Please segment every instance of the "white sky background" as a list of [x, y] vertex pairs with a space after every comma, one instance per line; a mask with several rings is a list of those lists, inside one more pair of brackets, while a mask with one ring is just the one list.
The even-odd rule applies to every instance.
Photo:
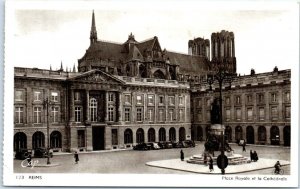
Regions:
[[220, 2], [207, 3], [192, 1], [164, 1], [164, 3], [153, 1], [140, 3], [136, 1], [115, 1], [109, 3], [105, 1], [86, 3], [84, 7], [72, 2], [65, 2], [54, 5], [49, 2], [33, 8], [27, 5], [23, 7], [21, 6], [15, 11], [13, 44], [14, 54], [13, 66], [22, 67], [34, 67], [48, 69], [51, 65], [53, 69], [58, 69], [62, 60], [64, 68], [73, 68], [74, 63], [77, 68], [77, 60], [82, 57], [89, 46], [89, 41], [92, 13], [94, 8], [98, 36], [98, 40], [105, 40], [124, 43], [131, 31], [135, 36], [136, 41], [140, 41], [157, 36], [162, 49], [179, 52], [188, 53], [188, 40], [198, 37], [211, 38], [211, 33], [225, 30], [235, 32], [235, 53], [237, 61], [237, 72], [243, 74], [249, 74], [252, 67], [258, 73], [272, 71], [275, 65], [280, 69], [291, 69], [293, 64], [298, 64], [299, 52], [299, 24], [298, 3], [293, 3], [287, 6], [282, 6], [275, 3], [257, 3], [250, 6], [246, 5], [241, 6], [236, 3], [227, 4]]

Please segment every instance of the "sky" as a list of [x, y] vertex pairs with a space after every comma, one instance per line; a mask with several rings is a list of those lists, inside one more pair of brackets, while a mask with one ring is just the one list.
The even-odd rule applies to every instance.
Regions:
[[223, 30], [235, 32], [235, 52], [237, 63], [237, 73], [244, 74], [249, 74], [252, 67], [258, 73], [272, 71], [276, 65], [280, 70], [293, 68], [294, 63], [298, 65], [299, 51], [299, 17], [297, 4], [282, 5], [278, 4], [259, 3], [241, 6], [233, 3], [227, 3], [212, 1], [214, 3], [204, 3], [200, 1], [163, 1], [145, 1], [141, 3], [137, 1], [117, 1], [109, 2], [104, 0], [97, 3], [86, 1], [82, 4], [67, 2], [54, 4], [50, 2], [38, 5], [30, 3], [22, 6], [17, 6], [13, 13], [13, 22], [9, 27], [13, 27], [12, 44], [14, 51], [13, 65], [17, 67], [35, 67], [43, 69], [49, 69], [51, 64], [53, 70], [60, 68], [61, 61], [64, 68], [73, 68], [73, 64], [77, 67], [78, 59], [82, 58], [89, 45], [89, 39], [93, 9], [95, 13], [96, 26], [99, 40], [111, 41], [119, 43], [125, 43], [131, 31], [137, 41], [142, 41], [157, 36], [162, 49], [188, 54], [188, 40], [200, 37], [211, 39], [211, 34]]

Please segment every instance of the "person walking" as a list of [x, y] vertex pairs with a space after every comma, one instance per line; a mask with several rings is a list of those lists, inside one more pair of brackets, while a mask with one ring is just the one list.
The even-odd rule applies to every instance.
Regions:
[[253, 153], [251, 149], [250, 151], [250, 157], [251, 163], [253, 160]]
[[77, 152], [74, 153], [75, 164], [78, 164], [79, 158], [79, 156]]
[[210, 157], [209, 164], [209, 168], [210, 172], [214, 171], [213, 165], [213, 161], [212, 157]]
[[245, 145], [246, 147], [246, 142], [244, 140], [243, 147], [243, 152], [246, 152], [246, 148]]
[[254, 151], [253, 154], [253, 160], [254, 162], [258, 161], [259, 157], [258, 159], [258, 155], [256, 151]]
[[182, 149], [181, 148], [180, 155], [181, 161], [184, 161], [184, 153]]
[[31, 167], [32, 165], [32, 157], [30, 153], [27, 158], [28, 166]]

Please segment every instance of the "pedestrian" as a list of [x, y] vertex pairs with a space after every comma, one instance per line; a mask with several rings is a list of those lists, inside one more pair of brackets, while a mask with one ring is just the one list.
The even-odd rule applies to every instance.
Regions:
[[32, 157], [30, 153], [27, 158], [28, 166], [31, 167], [32, 165]]
[[258, 155], [256, 151], [254, 151], [253, 154], [253, 158], [254, 162], [258, 161], [259, 157], [258, 159]]
[[209, 164], [209, 168], [210, 172], [214, 171], [213, 165], [213, 161], [212, 157], [210, 157]]
[[181, 148], [180, 155], [181, 161], [184, 161], [184, 153]]
[[251, 149], [250, 151], [250, 157], [251, 163], [253, 160], [253, 153]]
[[246, 143], [244, 140], [243, 147], [243, 152], [246, 152], [246, 147], [245, 149]]
[[204, 165], [208, 166], [207, 165], [207, 155], [208, 154], [204, 153]]
[[79, 158], [79, 156], [77, 152], [76, 151], [74, 155], [75, 163], [76, 164], [78, 164]]

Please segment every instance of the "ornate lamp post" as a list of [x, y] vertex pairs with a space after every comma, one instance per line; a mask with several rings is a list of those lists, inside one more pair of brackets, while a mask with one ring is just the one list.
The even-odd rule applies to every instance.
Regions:
[[224, 153], [224, 145], [225, 141], [224, 134], [224, 130], [222, 124], [223, 123], [222, 120], [222, 86], [223, 82], [227, 80], [231, 80], [231, 74], [229, 74], [224, 66], [224, 63], [220, 63], [215, 66], [217, 69], [215, 74], [207, 78], [207, 81], [210, 86], [210, 90], [212, 90], [212, 89], [211, 85], [215, 82], [213, 81], [217, 81], [219, 85], [219, 103], [220, 107], [219, 111], [220, 119], [220, 124], [222, 129], [220, 139], [221, 137], [221, 155], [218, 156], [217, 160], [217, 164], [220, 169], [222, 174], [225, 174], [225, 168], [227, 167], [228, 163], [228, 159]]
[[49, 152], [50, 148], [49, 144], [50, 144], [49, 127], [49, 108], [50, 102], [48, 98], [46, 98], [43, 102], [43, 108], [46, 109], [47, 125], [47, 164], [51, 164], [50, 159], [50, 154]]

